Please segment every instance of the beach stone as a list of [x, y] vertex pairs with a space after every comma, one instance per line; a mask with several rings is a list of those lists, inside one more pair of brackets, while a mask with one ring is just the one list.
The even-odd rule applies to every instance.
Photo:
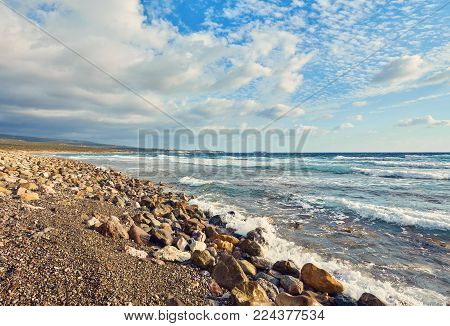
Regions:
[[171, 297], [166, 300], [166, 306], [186, 306], [186, 304], [182, 301], [180, 299], [173, 297]]
[[311, 263], [303, 265], [301, 272], [301, 278], [303, 283], [318, 291], [330, 294], [331, 295], [343, 292], [343, 285], [330, 274], [324, 270], [317, 267]]
[[277, 286], [280, 284], [280, 281], [276, 278], [269, 275], [263, 272], [260, 272], [255, 275], [255, 279], [264, 279], [273, 284]]
[[263, 252], [262, 246], [255, 241], [245, 239], [240, 242], [239, 246], [243, 252], [253, 256], [262, 256]]
[[0, 193], [2, 193], [6, 195], [11, 195], [12, 192], [10, 190], [0, 186]]
[[182, 236], [177, 236], [174, 240], [173, 245], [177, 248], [182, 251], [185, 251], [188, 245], [188, 243], [184, 237]]
[[230, 253], [233, 251], [233, 244], [230, 242], [224, 241], [219, 239], [215, 239], [213, 243], [217, 246], [217, 249], [224, 250]]
[[242, 269], [243, 269], [244, 273], [248, 275], [255, 276], [257, 272], [256, 267], [248, 261], [243, 259], [239, 260], [238, 261], [238, 262]]
[[99, 231], [102, 235], [106, 236], [111, 237], [114, 239], [119, 238], [129, 239], [129, 236], [127, 231], [125, 227], [116, 219], [111, 217], [109, 220], [104, 223], [99, 227]]
[[[357, 305], [357, 301], [351, 297], [347, 295], [341, 294], [335, 294], [334, 296], [330, 297], [329, 302], [330, 305], [335, 306], [355, 306]], [[326, 293], [325, 293], [326, 295], [328, 294]], [[319, 300], [318, 300], [319, 302], [321, 301]]]
[[34, 200], [39, 200], [39, 195], [37, 193], [33, 192], [26, 192], [20, 195], [19, 195], [22, 201], [27, 202], [36, 201]]
[[244, 272], [235, 258], [227, 254], [223, 254], [220, 258], [212, 273], [212, 277], [216, 280], [219, 285], [229, 290], [231, 290], [238, 284], [242, 282], [247, 282], [248, 279]]
[[85, 224], [90, 228], [96, 228], [101, 226], [102, 224], [101, 220], [100, 222], [96, 217], [92, 217], [86, 220], [85, 219]]
[[284, 275], [279, 272], [272, 269], [271, 269], [267, 271], [267, 274], [278, 279], [279, 279]]
[[21, 182], [20, 187], [24, 188], [28, 190], [37, 190], [39, 188], [35, 183], [31, 182], [25, 182], [27, 183], [22, 183]]
[[279, 272], [284, 275], [289, 275], [298, 278], [300, 278], [300, 271], [296, 264], [293, 261], [289, 260], [284, 260], [282, 261], [277, 261], [272, 267], [272, 269]]
[[357, 302], [358, 305], [361, 306], [386, 306], [387, 304], [378, 298], [374, 295], [370, 293], [363, 293]]
[[213, 279], [208, 285], [208, 288], [212, 295], [216, 296], [216, 297], [224, 295], [223, 294], [223, 290], [217, 282]]
[[194, 231], [192, 234], [192, 238], [197, 241], [201, 242], [205, 242], [206, 241], [206, 237], [205, 233], [204, 233], [201, 231]]
[[140, 245], [143, 245], [144, 243], [148, 243], [150, 238], [150, 235], [142, 229], [135, 225], [132, 225], [128, 233], [130, 238], [131, 239], [135, 242]]
[[188, 246], [191, 252], [198, 251], [202, 251], [206, 250], [207, 247], [205, 243], [203, 242], [198, 241], [191, 238], [187, 240]]
[[239, 243], [239, 239], [231, 235], [224, 234], [220, 234], [216, 237], [223, 241], [229, 242], [233, 244], [233, 245], [237, 245]]
[[275, 301], [276, 298], [279, 293], [279, 290], [277, 286], [276, 286], [272, 283], [262, 278], [255, 281], [266, 291], [266, 293], [270, 300]]
[[317, 293], [310, 290], [306, 290], [308, 291], [304, 291], [302, 294], [310, 297], [314, 299], [323, 305], [332, 305], [332, 300], [336, 297], [331, 297], [326, 293]]
[[264, 238], [264, 234], [265, 230], [263, 228], [259, 227], [249, 232], [248, 232], [246, 236], [247, 239], [254, 241], [262, 245], [267, 244], [267, 240]]
[[207, 269], [210, 267], [214, 264], [214, 259], [211, 255], [209, 251], [205, 250], [201, 251], [197, 250], [192, 253], [191, 259], [194, 264], [199, 267], [203, 269]]
[[146, 252], [142, 250], [138, 250], [130, 246], [127, 246], [127, 244], [124, 248], [124, 252], [132, 256], [142, 259], [146, 259], [148, 256], [147, 252]]
[[267, 259], [262, 257], [252, 256], [250, 257], [250, 261], [257, 269], [262, 270], [268, 270], [272, 267], [272, 263]]
[[284, 290], [288, 293], [292, 295], [300, 295], [303, 291], [303, 284], [300, 280], [289, 275], [283, 275], [280, 279], [280, 283]]
[[168, 229], [157, 229], [153, 228], [150, 232], [150, 242], [151, 242], [160, 246], [168, 246], [172, 244], [173, 240], [171, 233]]
[[304, 295], [293, 296], [287, 293], [283, 292], [278, 294], [275, 300], [276, 305], [279, 306], [321, 306], [321, 304], [314, 299], [308, 296]]
[[242, 282], [232, 289], [231, 294], [233, 300], [236, 305], [241, 306], [267, 306], [271, 304], [264, 289], [256, 282], [252, 281]]
[[189, 252], [181, 251], [178, 249], [172, 246], [167, 246], [155, 252], [154, 257], [160, 259], [167, 261], [176, 262], [184, 262], [190, 259], [191, 259], [191, 255]]

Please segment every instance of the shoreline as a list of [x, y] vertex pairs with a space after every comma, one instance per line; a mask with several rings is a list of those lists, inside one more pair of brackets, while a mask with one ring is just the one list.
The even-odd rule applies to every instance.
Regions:
[[[220, 217], [201, 210], [198, 206], [189, 204], [191, 198], [182, 193], [173, 193], [150, 182], [129, 177], [122, 173], [73, 160], [43, 156], [30, 156], [30, 152], [0, 152], [0, 188], [3, 218], [0, 245], [6, 254], [3, 258], [10, 266], [0, 270], [1, 283], [0, 302], [5, 305], [30, 304], [118, 304], [160, 305], [164, 304], [203, 305], [385, 305], [372, 294], [364, 293], [358, 301], [343, 295], [343, 285], [329, 273], [311, 264], [300, 266], [289, 260], [272, 263], [264, 258], [264, 230], [258, 228], [243, 236], [225, 227]], [[26, 261], [33, 257], [31, 266], [51, 264], [56, 271], [77, 269], [76, 265], [66, 266], [71, 260], [63, 258], [56, 263], [50, 257], [42, 258], [35, 251], [45, 250], [56, 256], [68, 256], [84, 262], [80, 275], [74, 279], [70, 278], [61, 283], [59, 276], [32, 267], [28, 269], [29, 284], [38, 284], [45, 289], [29, 288], [21, 284], [23, 262], [15, 262], [17, 239], [22, 239], [24, 248], [20, 256]], [[48, 293], [48, 281], [54, 278], [60, 282], [51, 283], [57, 292], [83, 287], [81, 303], [71, 298], [52, 294], [33, 300], [29, 293]], [[155, 281], [153, 286], [142, 279], [142, 273]], [[25, 224], [24, 230], [13, 229], [14, 223]], [[86, 283], [85, 279], [91, 278], [101, 280], [94, 284]], [[117, 284], [117, 276], [126, 274], [122, 284]], [[98, 292], [106, 297], [111, 296], [109, 300], [99, 299]], [[155, 297], [150, 297], [147, 292], [159, 292]], [[170, 291], [170, 284], [179, 291]], [[93, 257], [83, 254], [92, 252]], [[80, 244], [78, 236], [85, 241]], [[94, 272], [91, 265], [98, 266]], [[54, 243], [47, 248], [48, 242]]]

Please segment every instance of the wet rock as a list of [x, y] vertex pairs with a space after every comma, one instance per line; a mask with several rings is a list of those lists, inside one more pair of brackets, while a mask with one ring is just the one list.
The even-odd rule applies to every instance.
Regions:
[[266, 293], [264, 289], [256, 282], [252, 281], [243, 282], [234, 287], [231, 292], [232, 298], [236, 305], [243, 306], [264, 306], [271, 305]]
[[233, 245], [237, 245], [239, 243], [239, 239], [233, 236], [225, 234], [220, 234], [216, 237], [219, 239], [226, 242], [232, 243]]
[[235, 258], [227, 254], [223, 254], [220, 258], [218, 262], [213, 271], [212, 276], [217, 282], [221, 286], [229, 290], [233, 289], [236, 285], [242, 282], [247, 282], [248, 279], [244, 272]]
[[135, 242], [140, 245], [142, 245], [149, 242], [150, 238], [150, 235], [142, 229], [135, 225], [132, 225], [128, 233], [130, 238], [131, 239]]
[[374, 295], [370, 293], [363, 293], [357, 302], [358, 305], [361, 306], [385, 306], [388, 305]]
[[246, 275], [250, 275], [252, 276], [256, 275], [256, 273], [257, 271], [255, 266], [248, 261], [243, 259], [239, 260], [238, 261], [238, 262], [241, 267]]
[[210, 252], [206, 250], [200, 251], [201, 250], [197, 250], [192, 253], [191, 259], [194, 264], [199, 267], [203, 269], [207, 269], [213, 266], [214, 262], [214, 258], [211, 256]]
[[300, 295], [303, 291], [303, 283], [297, 278], [293, 277], [289, 275], [283, 275], [280, 279], [280, 283], [284, 290], [288, 293], [292, 295]]
[[330, 305], [335, 306], [356, 306], [357, 304], [356, 300], [352, 298], [349, 296], [341, 294], [337, 294], [332, 297], [330, 297], [329, 302]]
[[272, 269], [279, 272], [284, 275], [289, 275], [298, 278], [300, 278], [300, 271], [299, 269], [293, 261], [289, 260], [285, 261], [278, 261], [273, 265]]
[[115, 239], [120, 238], [129, 239], [129, 236], [126, 228], [119, 222], [117, 218], [111, 217], [109, 220], [104, 223], [99, 227], [99, 231], [102, 235], [114, 238]]
[[323, 305], [332, 305], [332, 301], [333, 297], [331, 297], [326, 293], [317, 293], [310, 290], [303, 292], [303, 295], [306, 295], [314, 299]]
[[254, 241], [262, 245], [267, 244], [267, 240], [265, 239], [264, 234], [265, 230], [263, 228], [259, 227], [254, 230], [248, 232], [246, 236], [247, 239]]
[[276, 278], [269, 275], [263, 272], [260, 272], [256, 274], [255, 279], [264, 279], [273, 284], [277, 286], [280, 284], [280, 281]]
[[233, 244], [229, 242], [218, 239], [215, 239], [213, 243], [216, 245], [217, 249], [224, 250], [230, 253], [233, 251]]
[[262, 256], [263, 252], [263, 250], [260, 244], [259, 244], [255, 241], [245, 239], [240, 242], [239, 246], [243, 252], [253, 256]]
[[252, 256], [250, 257], [250, 261], [257, 269], [265, 271], [270, 269], [272, 267], [272, 263], [268, 260], [262, 257]]
[[184, 262], [190, 259], [191, 259], [191, 255], [189, 252], [181, 251], [178, 249], [172, 246], [167, 246], [163, 248], [154, 253], [155, 258], [161, 259], [166, 261], [177, 262]]
[[319, 268], [312, 264], [309, 263], [304, 265], [301, 271], [301, 278], [303, 283], [318, 291], [327, 293], [331, 295], [343, 292], [343, 285], [330, 274], [324, 270]]
[[272, 283], [264, 279], [261, 278], [255, 281], [266, 291], [266, 293], [270, 300], [275, 301], [276, 298], [279, 293], [279, 290], [277, 286], [276, 286]]
[[314, 299], [308, 296], [304, 295], [293, 296], [287, 293], [283, 292], [284, 293], [279, 293], [275, 300], [276, 305], [279, 306], [321, 306], [321, 304]]

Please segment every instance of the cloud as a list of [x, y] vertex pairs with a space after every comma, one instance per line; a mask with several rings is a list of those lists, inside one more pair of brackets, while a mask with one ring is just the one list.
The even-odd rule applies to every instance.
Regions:
[[429, 71], [430, 67], [428, 63], [424, 61], [420, 55], [415, 55], [413, 56], [404, 56], [397, 58], [392, 61], [381, 70], [373, 79], [374, 83], [396, 84], [400, 84], [417, 80]]
[[352, 117], [352, 119], [356, 121], [362, 121], [364, 118], [362, 114], [358, 114]]
[[356, 101], [352, 103], [352, 106], [357, 107], [363, 107], [368, 105], [368, 102], [366, 101]]
[[345, 122], [338, 126], [333, 129], [333, 130], [337, 131], [341, 130], [350, 129], [354, 128], [354, 125], [353, 124], [349, 122]]
[[438, 120], [434, 119], [431, 115], [427, 115], [427, 116], [415, 118], [410, 118], [402, 120], [399, 121], [397, 125], [401, 127], [406, 127], [418, 125], [437, 126], [450, 126], [450, 120]]
[[274, 119], [278, 118], [282, 116], [291, 117], [297, 117], [301, 116], [306, 112], [301, 108], [293, 108], [287, 105], [283, 104], [278, 104], [270, 108], [260, 110], [255, 113], [259, 116], [270, 119]]

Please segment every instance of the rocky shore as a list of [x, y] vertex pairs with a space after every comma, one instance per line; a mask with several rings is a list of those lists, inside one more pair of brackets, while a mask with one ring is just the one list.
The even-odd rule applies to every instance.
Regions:
[[265, 232], [260, 227], [242, 237], [224, 225], [220, 216], [210, 214], [189, 203], [190, 197], [150, 181], [135, 179], [118, 172], [75, 161], [51, 157], [35, 156], [20, 151], [0, 151], [0, 305], [271, 305], [294, 306], [345, 305], [386, 305], [371, 293], [365, 293], [357, 300], [344, 296], [344, 286], [329, 273], [312, 264], [297, 267], [291, 260], [271, 262], [264, 258]]

